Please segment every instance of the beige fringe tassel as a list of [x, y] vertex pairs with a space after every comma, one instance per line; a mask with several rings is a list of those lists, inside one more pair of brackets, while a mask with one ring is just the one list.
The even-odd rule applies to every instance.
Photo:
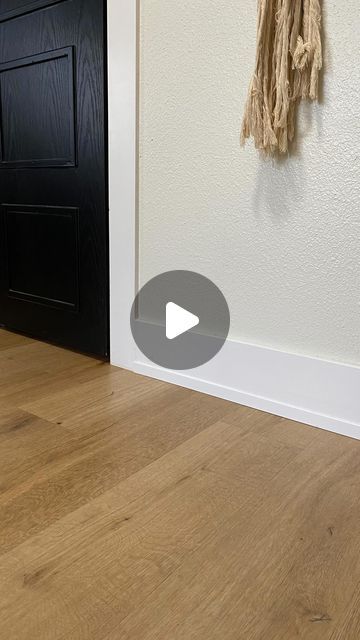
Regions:
[[256, 148], [263, 150], [268, 155], [288, 152], [289, 141], [294, 139], [296, 107], [300, 99], [318, 100], [318, 85], [319, 73], [322, 67], [321, 22], [321, 9], [320, 0], [258, 0], [258, 24], [256, 66], [250, 87], [242, 126], [241, 139], [242, 145], [251, 135], [254, 139]]

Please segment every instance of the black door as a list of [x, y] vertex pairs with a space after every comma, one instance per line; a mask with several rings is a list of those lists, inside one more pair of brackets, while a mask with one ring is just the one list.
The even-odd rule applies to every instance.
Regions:
[[8, 328], [86, 352], [104, 356], [108, 355], [108, 242], [107, 175], [105, 141], [105, 0], [0, 0], [0, 113], [1, 135], [0, 174], [0, 324]]

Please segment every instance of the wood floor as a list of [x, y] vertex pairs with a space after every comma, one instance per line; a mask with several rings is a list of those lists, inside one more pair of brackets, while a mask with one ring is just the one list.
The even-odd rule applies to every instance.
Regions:
[[360, 640], [360, 443], [157, 381], [150, 380], [70, 352], [0, 331], [0, 637], [9, 640], [240, 640]]

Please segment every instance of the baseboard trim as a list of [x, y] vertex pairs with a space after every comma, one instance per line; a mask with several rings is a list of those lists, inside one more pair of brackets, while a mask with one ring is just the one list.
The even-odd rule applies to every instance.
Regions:
[[359, 367], [288, 353], [235, 341], [227, 341], [222, 351], [209, 363], [201, 367], [184, 373], [163, 369], [149, 362], [137, 351], [131, 369], [137, 373], [188, 388], [319, 428], [360, 440], [360, 371]]

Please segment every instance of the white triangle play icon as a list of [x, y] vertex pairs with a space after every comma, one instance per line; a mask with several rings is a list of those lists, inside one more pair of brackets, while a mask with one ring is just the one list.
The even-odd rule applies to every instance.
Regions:
[[166, 335], [167, 339], [171, 340], [185, 333], [194, 327], [198, 325], [200, 321], [198, 317], [173, 302], [169, 302], [166, 306]]

